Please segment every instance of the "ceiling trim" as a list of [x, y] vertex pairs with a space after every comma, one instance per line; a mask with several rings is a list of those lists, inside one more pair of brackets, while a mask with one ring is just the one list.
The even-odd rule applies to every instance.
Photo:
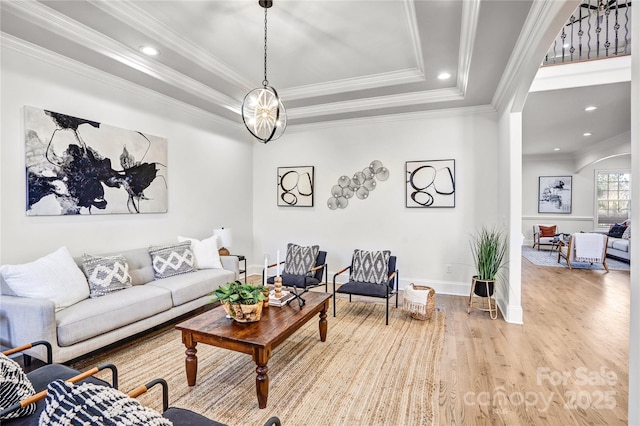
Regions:
[[477, 31], [480, 6], [480, 0], [470, 0], [468, 1], [463, 1], [462, 8], [461, 28], [457, 78], [457, 87], [463, 95], [466, 95], [470, 70], [472, 55]]
[[193, 117], [215, 125], [222, 125], [230, 129], [238, 130], [245, 127], [236, 122], [178, 100], [172, 97], [161, 94], [154, 90], [145, 88], [139, 85], [104, 71], [95, 68], [6, 33], [1, 32], [0, 45], [4, 48], [10, 49], [24, 55], [90, 79], [116, 88], [134, 96], [147, 99], [152, 103], [161, 103], [169, 107], [178, 109]]
[[413, 49], [418, 69], [424, 79], [424, 61], [422, 53], [422, 46], [415, 6], [415, 0], [405, 0], [403, 4], [404, 9]]
[[164, 65], [146, 58], [132, 49], [48, 7], [37, 2], [5, 2], [5, 5], [18, 15], [41, 27], [53, 32], [72, 41], [82, 40], [83, 46], [159, 80], [172, 85], [190, 94], [221, 106], [240, 115], [240, 106], [238, 101], [184, 75]]
[[447, 88], [442, 89], [374, 97], [363, 99], [335, 102], [289, 109], [287, 112], [288, 120], [346, 113], [375, 109], [440, 102], [460, 100], [464, 99], [463, 94], [456, 88]]
[[403, 0], [403, 6], [405, 13], [406, 20], [416, 64], [416, 68], [394, 71], [390, 72], [333, 81], [325, 83], [294, 87], [280, 90], [280, 93], [284, 99], [294, 100], [309, 97], [337, 94], [353, 91], [363, 90], [410, 83], [425, 82], [424, 65], [424, 60], [422, 54], [422, 47], [414, 0]]
[[358, 77], [333, 81], [332, 82], [294, 87], [278, 91], [283, 99], [294, 100], [309, 97], [343, 93], [350, 91], [354, 91], [382, 87], [407, 83], [424, 82], [424, 75], [422, 71], [416, 68], [372, 75], [363, 77]]
[[371, 125], [383, 123], [389, 123], [401, 121], [407, 121], [443, 117], [484, 114], [495, 114], [496, 110], [490, 105], [474, 106], [442, 109], [394, 114], [388, 114], [372, 117], [363, 117], [353, 118], [323, 122], [308, 123], [292, 125], [287, 128], [287, 132], [290, 133], [318, 128], [324, 129], [329, 128], [344, 127], [360, 125]]
[[608, 84], [631, 81], [631, 55], [606, 58], [596, 60], [541, 67], [538, 71], [529, 91], [534, 92], [597, 85]]
[[[534, 1], [528, 14], [522, 30], [515, 44], [511, 55], [492, 98], [492, 104], [498, 110], [512, 97], [523, 94], [516, 93], [520, 84], [526, 84], [530, 87], [531, 81], [521, 81], [528, 77], [521, 75], [524, 66], [529, 66], [528, 62], [535, 60], [532, 55], [548, 35], [549, 31], [554, 31], [554, 35], [557, 34], [555, 23], [563, 8], [572, 7], [571, 3], [578, 3], [575, 1], [562, 3], [552, 0]], [[542, 59], [541, 55], [537, 62], [538, 68]]]
[[207, 51], [151, 16], [129, 0], [111, 2], [88, 0], [91, 4], [129, 26], [133, 28], [143, 28], [143, 33], [149, 34], [160, 43], [166, 45], [178, 53], [209, 72], [218, 76], [240, 87], [248, 89], [252, 83], [247, 79], [241, 77], [228, 65]]

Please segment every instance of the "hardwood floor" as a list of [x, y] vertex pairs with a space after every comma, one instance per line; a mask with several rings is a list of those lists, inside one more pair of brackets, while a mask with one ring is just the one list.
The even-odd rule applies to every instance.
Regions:
[[487, 313], [476, 311], [467, 316], [465, 298], [438, 295], [437, 305], [447, 312], [447, 337], [441, 367], [440, 424], [517, 425], [610, 425], [627, 425], [629, 329], [629, 273], [621, 271], [608, 272], [537, 266], [522, 259], [524, 325], [509, 324], [500, 319], [491, 322]]
[[[468, 297], [436, 295], [436, 307], [446, 312], [446, 337], [441, 361], [439, 425], [627, 425], [629, 329], [629, 272], [615, 271], [608, 272], [537, 266], [522, 259], [524, 325], [508, 324], [501, 318], [491, 320], [488, 313], [475, 310], [467, 314]], [[249, 281], [260, 281], [256, 275]]]

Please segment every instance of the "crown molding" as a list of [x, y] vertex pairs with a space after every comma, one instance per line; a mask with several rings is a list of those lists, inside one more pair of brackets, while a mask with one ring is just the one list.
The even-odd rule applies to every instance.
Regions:
[[238, 101], [184, 75], [164, 65], [150, 59], [140, 54], [135, 50], [116, 41], [44, 5], [37, 2], [6, 2], [5, 6], [9, 8], [12, 12], [33, 23], [58, 35], [75, 42], [81, 39], [83, 46], [156, 79], [162, 81], [199, 98], [223, 107], [240, 115], [240, 105]]
[[136, 29], [140, 28], [142, 32], [151, 36], [160, 43], [167, 46], [207, 71], [241, 88], [249, 88], [253, 85], [249, 80], [241, 77], [229, 66], [206, 50], [181, 35], [174, 30], [154, 18], [144, 11], [133, 2], [129, 0], [110, 2], [91, 0], [87, 0], [92, 5], [129, 26]]
[[[542, 42], [547, 38], [551, 38], [558, 33], [552, 28], [559, 28], [564, 22], [563, 9], [573, 8], [573, 2], [577, 8], [578, 1], [559, 2], [552, 0], [534, 1], [528, 14], [522, 30], [515, 44], [510, 58], [498, 84], [492, 100], [492, 105], [498, 109], [505, 106], [508, 101], [512, 98], [525, 96], [533, 79], [533, 75], [531, 81], [524, 81], [530, 78], [524, 74], [524, 67], [534, 66], [536, 71], [538, 69], [543, 55], [537, 60], [531, 58], [540, 48]], [[528, 84], [525, 93], [519, 93], [520, 85]], [[562, 19], [562, 24], [556, 25], [556, 21]], [[535, 60], [535, 65], [529, 64]], [[543, 48], [546, 50], [548, 46]]]
[[631, 81], [631, 55], [622, 56], [550, 66], [541, 67], [538, 71], [529, 91], [534, 92], [587, 86]]
[[418, 24], [415, 9], [415, 0], [403, 0], [403, 5], [413, 53], [415, 58], [416, 68], [401, 70], [378, 74], [332, 81], [330, 82], [289, 88], [278, 91], [284, 99], [294, 100], [298, 99], [336, 94], [348, 92], [410, 83], [425, 82], [424, 66], [424, 62]]
[[346, 113], [385, 108], [450, 101], [461, 100], [465, 98], [457, 88], [442, 89], [393, 95], [374, 97], [362, 99], [336, 102], [295, 108], [288, 110], [288, 120]]
[[495, 114], [496, 112], [492, 105], [483, 105], [479, 106], [474, 106], [423, 111], [405, 113], [380, 115], [371, 117], [362, 117], [310, 123], [292, 125], [287, 128], [287, 132], [292, 133], [316, 129], [320, 129], [355, 126], [360, 125], [374, 125], [376, 124], [418, 120], [456, 116], [487, 114]]
[[403, 4], [405, 12], [408, 30], [409, 30], [413, 50], [418, 70], [424, 79], [424, 61], [422, 53], [422, 47], [418, 22], [415, 9], [415, 0], [405, 0]]
[[461, 31], [458, 61], [457, 86], [458, 90], [465, 96], [467, 91], [468, 82], [472, 56], [475, 42], [478, 24], [480, 5], [480, 0], [470, 0], [462, 2], [462, 7]]
[[279, 90], [279, 93], [283, 99], [293, 100], [326, 95], [344, 93], [349, 91], [353, 91], [383, 87], [408, 83], [420, 82], [424, 82], [424, 75], [421, 70], [416, 68], [372, 75], [331, 81], [331, 82], [295, 87]]
[[167, 96], [143, 87], [124, 79], [46, 49], [3, 32], [0, 32], [0, 46], [59, 68], [115, 88], [133, 96], [148, 99], [149, 103], [160, 103], [172, 109], [178, 109], [194, 118], [217, 125], [224, 126], [229, 129], [237, 130], [243, 128], [241, 124]]

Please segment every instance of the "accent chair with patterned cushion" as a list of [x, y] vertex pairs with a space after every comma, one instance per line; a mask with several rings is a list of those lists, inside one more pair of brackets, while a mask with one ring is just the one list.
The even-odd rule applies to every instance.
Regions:
[[[303, 289], [302, 293], [298, 294], [298, 297], [315, 287], [325, 285], [325, 292], [328, 292], [327, 267], [326, 261], [327, 251], [319, 251], [319, 246], [300, 246], [296, 244], [288, 243], [285, 261], [281, 262], [282, 268], [280, 276], [281, 276], [283, 286], [291, 288], [297, 293], [297, 289]], [[275, 275], [267, 278], [267, 284], [274, 284]], [[275, 263], [268, 266], [266, 271], [263, 271], [263, 275], [270, 270], [278, 265]], [[301, 299], [304, 304], [304, 299]]]
[[541, 245], [548, 245], [553, 247], [555, 236], [559, 234], [558, 229], [556, 225], [535, 224], [537, 225], [533, 225], [533, 249], [537, 245], [539, 251]]
[[[48, 363], [23, 375], [21, 380], [24, 384], [20, 387], [29, 386], [35, 391], [29, 396], [32, 396], [42, 391], [47, 389], [48, 384], [55, 380], [68, 380], [78, 376], [81, 372], [65, 365], [61, 364], [51, 364], [52, 356], [52, 348], [50, 343], [45, 341], [38, 341], [4, 351], [2, 356], [9, 356], [22, 353], [25, 355], [25, 365], [29, 357], [22, 352], [37, 346], [42, 346], [46, 348]], [[24, 412], [24, 409], [18, 409], [5, 416], [0, 415], [2, 426], [15, 426], [38, 425], [40, 416], [45, 407], [44, 397], [31, 404], [24, 407], [29, 410]], [[81, 383], [90, 383], [103, 386], [117, 387], [118, 383], [117, 370], [113, 364], [104, 364], [89, 371], [94, 374], [105, 369], [110, 369], [112, 373], [111, 384], [98, 378], [91, 376], [82, 379]], [[0, 404], [4, 410], [30, 395], [22, 394], [18, 400], [9, 400], [5, 401], [3, 396], [3, 402], [10, 402], [10, 404]], [[25, 415], [14, 415], [14, 413], [20, 414], [21, 410]]]
[[[391, 255], [389, 251], [369, 251], [356, 249], [353, 254], [351, 265], [341, 270], [334, 275], [333, 282], [334, 318], [336, 315], [336, 293], [349, 294], [349, 300], [351, 303], [352, 295], [380, 298], [386, 298], [386, 323], [388, 326], [389, 310], [389, 299], [395, 295], [395, 306], [398, 307], [398, 278], [397, 261], [396, 257]], [[336, 280], [337, 276], [347, 271], [350, 271], [349, 281], [336, 288]]]

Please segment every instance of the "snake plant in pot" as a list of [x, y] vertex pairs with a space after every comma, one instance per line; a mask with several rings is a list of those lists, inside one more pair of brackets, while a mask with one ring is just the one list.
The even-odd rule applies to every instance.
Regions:
[[489, 297], [493, 295], [497, 275], [501, 272], [505, 265], [507, 246], [506, 236], [499, 229], [482, 226], [472, 237], [470, 244], [476, 270], [476, 274], [473, 278], [477, 281], [473, 292], [480, 297]]

